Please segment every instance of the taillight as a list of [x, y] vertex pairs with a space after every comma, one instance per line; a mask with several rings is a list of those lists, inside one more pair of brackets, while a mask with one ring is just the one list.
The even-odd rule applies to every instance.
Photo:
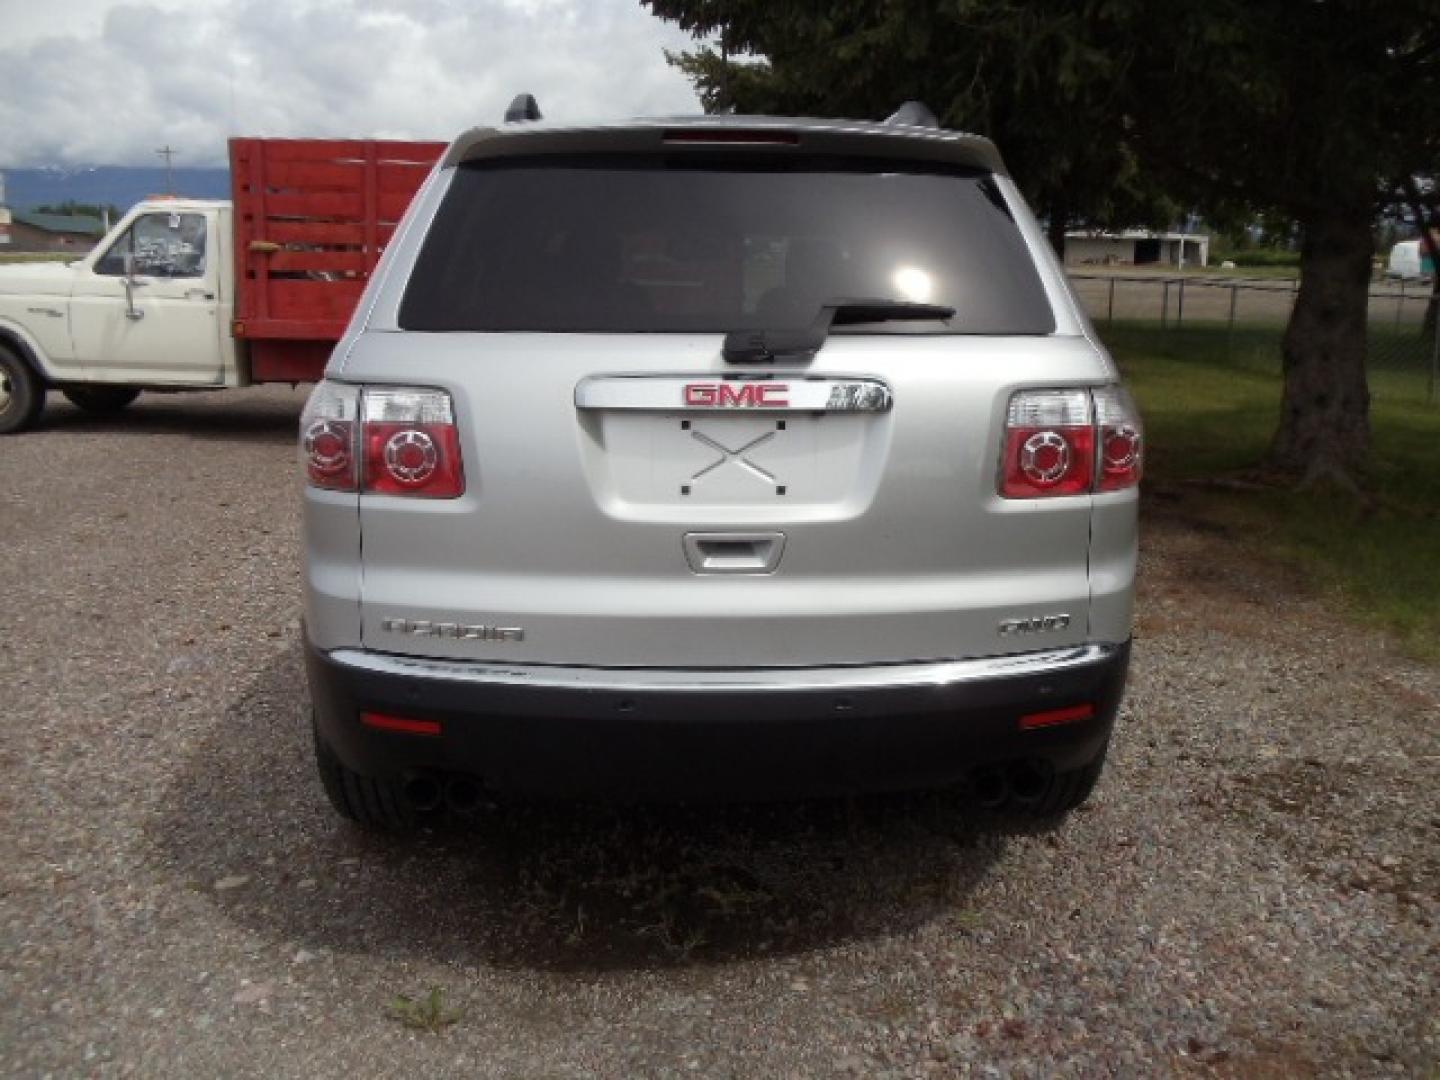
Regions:
[[1040, 390], [1017, 392], [1009, 402], [1000, 493], [1008, 498], [1025, 498], [1090, 492], [1093, 472], [1094, 436], [1090, 396], [1085, 390]]
[[301, 418], [301, 455], [309, 483], [317, 487], [354, 492], [358, 488], [357, 422], [360, 392], [358, 387], [322, 380], [311, 393]]
[[357, 387], [328, 381], [319, 383], [308, 402], [301, 421], [302, 458], [310, 484], [326, 489], [433, 498], [456, 498], [465, 491], [460, 447], [450, 395], [444, 390], [394, 387]]
[[1107, 386], [1094, 390], [1099, 456], [1097, 491], [1119, 490], [1138, 484], [1141, 478], [1143, 463], [1143, 430], [1138, 410], [1128, 392], [1120, 386]]
[[363, 486], [365, 492], [432, 498], [456, 498], [465, 491], [460, 447], [450, 395], [442, 390], [409, 388], [367, 387], [362, 398]]
[[1003, 497], [1021, 499], [1117, 490], [1139, 483], [1143, 443], [1139, 414], [1124, 388], [1109, 385], [1092, 391], [1084, 389], [1025, 390], [1013, 394], [1008, 405], [999, 490]]

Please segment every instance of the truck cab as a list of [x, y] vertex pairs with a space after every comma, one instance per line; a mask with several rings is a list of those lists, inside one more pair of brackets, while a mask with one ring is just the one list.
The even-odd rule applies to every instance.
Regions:
[[237, 385], [240, 380], [229, 324], [234, 288], [229, 247], [232, 235], [230, 203], [210, 200], [154, 199], [137, 204], [86, 258], [63, 265], [42, 263], [0, 267], [0, 341], [20, 346], [45, 379], [62, 387], [68, 382], [165, 387], [219, 387]]

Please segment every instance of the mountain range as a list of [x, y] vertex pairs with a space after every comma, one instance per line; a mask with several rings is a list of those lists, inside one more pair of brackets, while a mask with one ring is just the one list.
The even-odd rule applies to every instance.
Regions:
[[[4, 182], [3, 204], [17, 210], [26, 210], [42, 205], [55, 205], [71, 200], [80, 203], [113, 204], [123, 211], [147, 196], [166, 193], [166, 170], [162, 167], [89, 166], [89, 167], [0, 169]], [[173, 170], [174, 193], [205, 198], [228, 198], [230, 193], [229, 168], [177, 168]]]

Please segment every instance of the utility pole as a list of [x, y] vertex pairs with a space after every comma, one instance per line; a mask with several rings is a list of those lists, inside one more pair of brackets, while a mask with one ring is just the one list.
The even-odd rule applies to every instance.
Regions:
[[166, 193], [170, 195], [175, 195], [173, 180], [172, 159], [175, 151], [171, 148], [167, 145], [155, 151], [157, 155], [162, 156], [165, 160], [166, 174]]

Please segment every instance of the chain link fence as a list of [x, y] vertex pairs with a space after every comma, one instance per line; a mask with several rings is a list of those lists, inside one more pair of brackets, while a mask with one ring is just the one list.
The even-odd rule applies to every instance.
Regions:
[[[1192, 340], [1205, 352], [1223, 355], [1228, 361], [1280, 371], [1281, 340], [1296, 299], [1299, 282], [1293, 279], [1139, 276], [1081, 273], [1069, 275], [1077, 294], [1101, 333], [1110, 326], [1156, 329]], [[1429, 283], [1383, 282], [1372, 284], [1369, 297], [1368, 360], [1372, 392], [1399, 399], [1440, 404], [1440, 335], [1435, 317], [1426, 315], [1437, 302]]]

